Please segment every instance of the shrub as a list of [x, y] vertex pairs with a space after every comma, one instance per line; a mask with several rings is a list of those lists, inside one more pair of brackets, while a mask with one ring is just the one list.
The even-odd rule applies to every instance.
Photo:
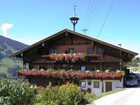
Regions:
[[43, 86], [39, 86], [35, 89], [37, 94], [41, 94], [46, 92], [46, 88], [42, 87]]
[[28, 83], [21, 80], [16, 80], [4, 79], [0, 79], [0, 105], [80, 105], [86, 102], [86, 100], [92, 98], [92, 95], [88, 95], [86, 94], [85, 98], [83, 91], [82, 93], [80, 87], [77, 86], [72, 83], [68, 83], [61, 86], [60, 87], [56, 86], [57, 87], [48, 86], [47, 88], [41, 87], [37, 87], [36, 90], [37, 94], [35, 94], [35, 89], [30, 87], [32, 86]]
[[40, 94], [38, 94], [34, 103], [36, 103], [33, 105], [79, 105], [82, 100], [83, 102], [84, 96], [84, 95], [81, 91], [81, 90], [78, 86], [71, 83], [68, 83], [59, 87], [55, 87], [49, 86], [47, 87], [46, 92], [44, 92]]
[[1, 103], [3, 104], [10, 105], [26, 105], [30, 103], [34, 96], [34, 89], [32, 89], [28, 86], [30, 86], [30, 84], [26, 82], [24, 82], [21, 80], [16, 80], [4, 79], [0, 79], [0, 97], [3, 99]]
[[60, 104], [65, 105], [79, 105], [79, 103], [83, 100], [84, 96], [84, 95], [81, 91], [81, 90], [78, 86], [71, 83], [67, 83], [67, 84], [60, 86], [59, 90], [60, 98], [60, 99], [62, 103]]
[[86, 93], [84, 97], [85, 100], [89, 103], [93, 101], [95, 98], [96, 100], [96, 95], [92, 93]]
[[36, 100], [34, 101], [34, 105], [60, 105], [59, 102], [59, 98], [60, 100], [58, 92], [59, 91], [58, 87], [56, 87], [48, 86], [46, 90], [42, 89], [44, 88], [39, 88], [41, 89], [39, 94], [36, 96]]

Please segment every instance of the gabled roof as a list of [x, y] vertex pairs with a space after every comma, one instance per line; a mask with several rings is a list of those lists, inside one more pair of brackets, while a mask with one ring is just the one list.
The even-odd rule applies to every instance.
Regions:
[[139, 54], [138, 53], [125, 49], [111, 44], [97, 39], [90, 37], [80, 33], [72, 31], [68, 29], [64, 29], [64, 30], [58, 32], [40, 41], [30, 46], [29, 46], [26, 48], [11, 55], [10, 57], [14, 57], [32, 48], [49, 40], [55, 37], [60, 35], [61, 34], [66, 32], [69, 33], [82, 37], [92, 41], [94, 41], [107, 46], [120, 50], [133, 55], [135, 56]]

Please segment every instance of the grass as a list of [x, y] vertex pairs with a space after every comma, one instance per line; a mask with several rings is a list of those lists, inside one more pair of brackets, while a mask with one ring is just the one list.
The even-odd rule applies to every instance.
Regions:
[[130, 67], [131, 70], [135, 72], [140, 72], [140, 66], [136, 67]]
[[6, 74], [7, 76], [12, 75], [10, 74], [19, 68], [22, 68], [22, 62], [17, 60], [13, 60], [7, 57], [6, 59], [6, 57], [4, 58], [0, 61], [0, 74]]

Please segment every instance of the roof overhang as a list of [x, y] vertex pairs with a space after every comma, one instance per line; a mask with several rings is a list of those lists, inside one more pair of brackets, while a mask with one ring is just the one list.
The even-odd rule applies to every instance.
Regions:
[[76, 32], [66, 29], [63, 30], [58, 32], [40, 41], [30, 46], [29, 46], [26, 48], [11, 55], [9, 56], [12, 57], [18, 57], [19, 55], [24, 53], [24, 52], [29, 50], [34, 47], [47, 41], [60, 35], [63, 33], [69, 33], [82, 37], [92, 41], [94, 41], [102, 44], [113, 48], [116, 49], [117, 49], [124, 52], [128, 53], [134, 56], [138, 55], [138, 53], [125, 49], [114, 45], [100, 40], [90, 37], [80, 33]]

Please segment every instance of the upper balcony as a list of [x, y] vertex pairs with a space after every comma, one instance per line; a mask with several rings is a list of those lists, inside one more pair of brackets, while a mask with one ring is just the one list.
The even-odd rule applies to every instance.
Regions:
[[67, 47], [69, 48], [62, 46], [64, 47], [60, 46], [58, 47], [53, 47], [48, 49], [48, 53], [44, 53], [40, 56], [43, 58], [47, 60], [48, 61], [53, 61], [60, 62], [58, 61], [63, 62], [61, 61], [66, 62], [64, 61], [70, 62], [68, 61], [75, 62], [84, 61], [88, 62], [86, 61], [90, 62], [92, 61], [96, 62], [97, 60], [97, 63], [102, 56], [103, 58], [103, 51], [100, 49], [96, 49], [95, 45], [94, 47], [84, 47], [83, 45], [83, 49], [81, 46], [80, 48], [75, 46], [76, 47]]
[[66, 61], [70, 61], [74, 63], [74, 62], [83, 61], [89, 61], [95, 59], [93, 60], [97, 60], [103, 55], [98, 54], [94, 54], [80, 53], [67, 54], [65, 53], [52, 53], [54, 54], [50, 54], [42, 55], [42, 58], [45, 58], [49, 60], [58, 62], [61, 61], [59, 62]]

